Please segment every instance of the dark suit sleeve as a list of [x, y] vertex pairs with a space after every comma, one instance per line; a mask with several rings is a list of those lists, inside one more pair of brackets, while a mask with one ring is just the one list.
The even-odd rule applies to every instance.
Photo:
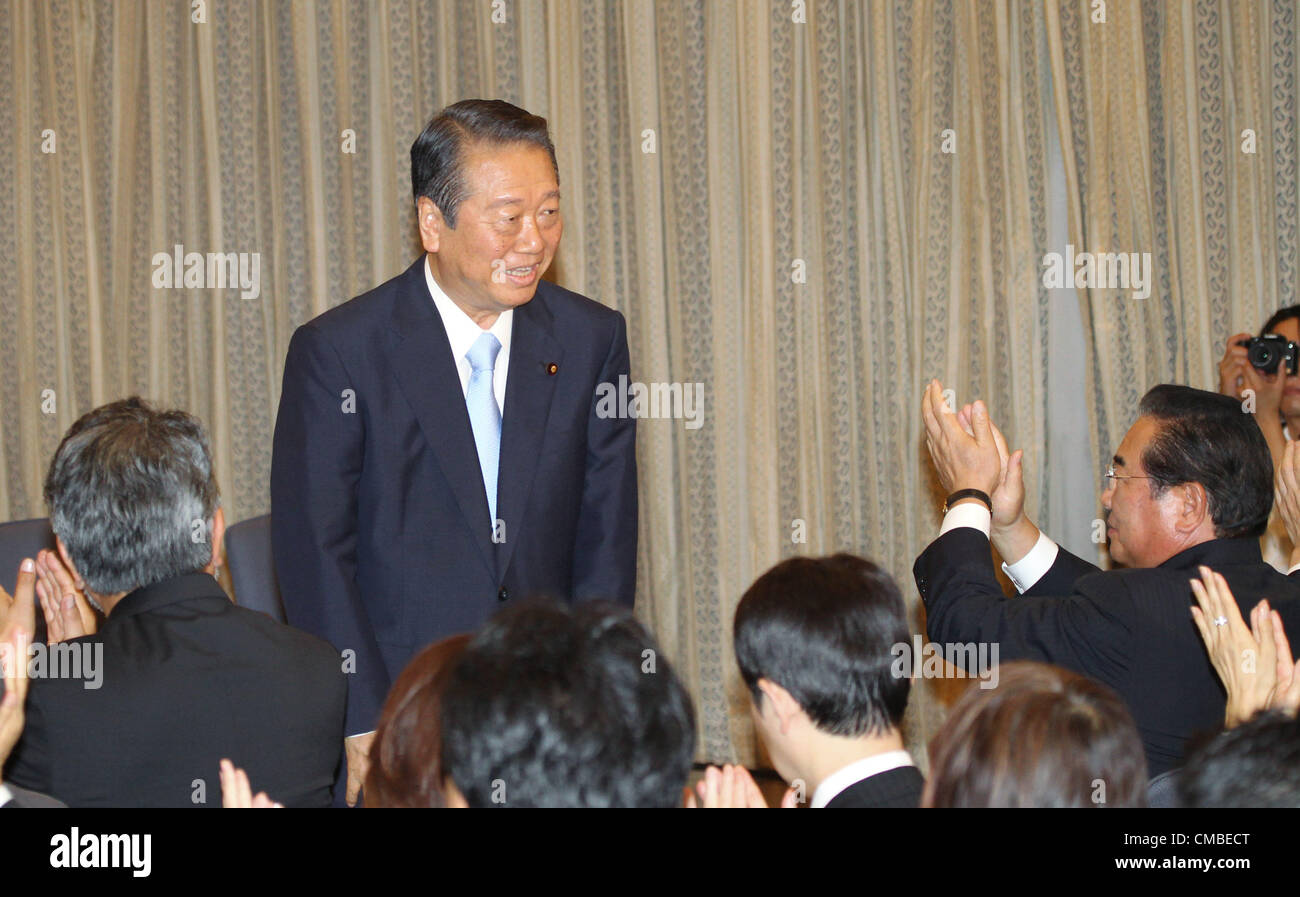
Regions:
[[[596, 413], [597, 399], [593, 392], [588, 424], [587, 463], [580, 514], [573, 549], [573, 596], [575, 600], [611, 600], [631, 608], [635, 597], [638, 524], [638, 501], [635, 448], [636, 420], [632, 416], [601, 418]], [[624, 317], [618, 313], [616, 329], [596, 383], [618, 383], [620, 374], [630, 377], [630, 359]]]
[[1132, 598], [1122, 581], [1091, 575], [1074, 585], [1071, 595], [1008, 599], [995, 578], [989, 541], [981, 531], [961, 526], [936, 539], [917, 560], [913, 570], [927, 613], [928, 638], [941, 644], [975, 642], [998, 646], [998, 661], [1033, 660], [1055, 664], [1088, 675], [1116, 688], [1126, 677], [1133, 636], [1129, 621], [1135, 618]]
[[[296, 330], [289, 347], [274, 438], [271, 483], [273, 549], [279, 584], [289, 623], [328, 641], [337, 651], [354, 651], [355, 670], [349, 677], [346, 734], [353, 735], [373, 730], [390, 683], [369, 618], [356, 584], [356, 553], [358, 538], [358, 486], [364, 454], [363, 396], [357, 383], [350, 378], [333, 346], [309, 324]], [[345, 390], [352, 390], [355, 413], [345, 413]]]
[[50, 751], [47, 741], [40, 689], [33, 680], [30, 684], [25, 707], [25, 721], [23, 731], [9, 758], [0, 777], [4, 782], [27, 790], [48, 793], [52, 790], [52, 771], [50, 763]]
[[1100, 572], [1100, 568], [1080, 558], [1058, 545], [1058, 552], [1054, 563], [1042, 577], [1022, 594], [1026, 596], [1070, 594], [1073, 590], [1075, 582], [1087, 575]]

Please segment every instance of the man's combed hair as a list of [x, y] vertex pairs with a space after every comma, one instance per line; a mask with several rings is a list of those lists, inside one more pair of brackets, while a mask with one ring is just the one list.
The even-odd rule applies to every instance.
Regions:
[[459, 206], [468, 195], [463, 167], [466, 151], [474, 145], [499, 146], [522, 143], [531, 144], [547, 151], [559, 182], [558, 166], [546, 119], [502, 100], [466, 99], [446, 107], [429, 122], [411, 147], [411, 173], [414, 198], [426, 197], [434, 202], [449, 227], [455, 229]]
[[456, 665], [443, 698], [442, 760], [445, 772], [471, 807], [679, 807], [694, 753], [695, 725], [691, 699], [646, 629], [625, 609], [596, 602], [572, 607], [546, 602], [525, 603], [498, 614], [480, 631]]
[[126, 592], [203, 568], [211, 561], [211, 520], [220, 501], [204, 429], [198, 419], [182, 411], [157, 411], [137, 396], [98, 407], [77, 419], [57, 448], [44, 482], [44, 495], [54, 532], [62, 541], [90, 591], [107, 595]]
[[826, 558], [795, 557], [780, 563], [755, 581], [737, 607], [733, 629], [735, 655], [743, 677], [757, 704], [764, 700], [757, 681], [764, 678], [786, 689], [820, 731], [841, 735], [883, 734], [900, 723], [907, 704], [910, 682], [908, 676], [894, 676], [894, 645], [908, 642], [909, 635], [902, 597], [892, 578], [873, 563], [846, 553]]
[[1272, 506], [1273, 465], [1267, 443], [1253, 415], [1234, 398], [1185, 386], [1166, 384], [1154, 387], [1142, 398], [1138, 414], [1155, 418], [1161, 425], [1141, 458], [1155, 495], [1177, 484], [1198, 483], [1204, 487], [1217, 538], [1259, 537], [1265, 531]]
[[1260, 712], [1247, 722], [1223, 733], [1193, 753], [1179, 776], [1179, 790], [1184, 806], [1200, 808], [1300, 808], [1300, 722], [1281, 712]]

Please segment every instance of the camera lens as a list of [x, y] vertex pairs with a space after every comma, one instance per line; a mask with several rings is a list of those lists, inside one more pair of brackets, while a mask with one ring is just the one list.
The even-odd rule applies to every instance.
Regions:
[[1248, 351], [1249, 361], [1253, 367], [1265, 372], [1272, 372], [1278, 367], [1280, 356], [1274, 347], [1265, 342], [1257, 341], [1252, 344]]

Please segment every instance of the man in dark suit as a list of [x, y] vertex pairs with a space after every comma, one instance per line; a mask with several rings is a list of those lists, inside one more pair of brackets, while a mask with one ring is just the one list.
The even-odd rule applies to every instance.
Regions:
[[[1095, 678], [1114, 689], [1128, 704], [1141, 734], [1151, 777], [1179, 765], [1189, 736], [1224, 724], [1225, 694], [1193, 622], [1191, 581], [1206, 566], [1224, 575], [1245, 617], [1263, 597], [1282, 615], [1287, 631], [1300, 631], [1300, 585], [1263, 562], [1258, 540], [1268, 520], [1272, 502], [1272, 466], [1266, 442], [1256, 422], [1231, 398], [1182, 386], [1157, 385], [1142, 399], [1138, 418], [1116, 451], [1102, 495], [1111, 559], [1127, 568], [1106, 572], [1058, 547], [1024, 516], [1020, 451], [1011, 454], [981, 401], [955, 415], [943, 403], [941, 383], [931, 381], [922, 404], [927, 440], [942, 486], [949, 494], [941, 534], [917, 559], [913, 572], [927, 611], [929, 636], [938, 643], [996, 643], [1002, 660], [1029, 659], [1053, 663]], [[994, 576], [989, 541], [1007, 562], [1003, 568], [1024, 598], [1007, 599]]]
[[[32, 654], [25, 727], [4, 774], [7, 783], [49, 794], [73, 806], [220, 806], [219, 762], [228, 757], [285, 806], [328, 806], [339, 761], [347, 683], [337, 653], [325, 642], [233, 604], [215, 579], [225, 524], [202, 424], [183, 411], [159, 412], [134, 397], [97, 408], [75, 422], [54, 455], [44, 486], [59, 553], [43, 552], [41, 597], [51, 641]], [[77, 613], [62, 625], [51, 609], [76, 603], [79, 585], [86, 599], [107, 616], [96, 632], [81, 635]]]
[[918, 807], [925, 780], [904, 748], [899, 728], [910, 690], [910, 672], [894, 663], [899, 645], [907, 646], [909, 637], [903, 600], [891, 577], [871, 562], [845, 553], [825, 558], [796, 557], [780, 563], [755, 581], [736, 608], [733, 631], [735, 657], [752, 698], [751, 709], [755, 725], [778, 773], [816, 807]]
[[634, 418], [607, 414], [596, 402], [597, 388], [630, 373], [625, 323], [621, 313], [542, 280], [561, 238], [558, 171], [545, 120], [502, 101], [467, 100], [450, 106], [433, 119], [412, 146], [412, 178], [424, 255], [403, 274], [299, 327], [289, 346], [274, 442], [271, 482], [273, 545], [288, 621], [330, 641], [347, 658], [351, 675], [347, 725], [348, 803], [363, 780], [372, 732], [389, 686], [418, 649], [445, 636], [475, 629], [506, 602], [536, 594], [568, 601], [605, 599], [632, 606], [636, 575], [637, 508]]

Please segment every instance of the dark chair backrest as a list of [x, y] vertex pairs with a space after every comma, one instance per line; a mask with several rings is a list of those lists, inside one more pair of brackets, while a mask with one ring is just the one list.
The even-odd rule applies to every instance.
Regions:
[[24, 558], [34, 558], [43, 549], [56, 550], [56, 542], [48, 518], [36, 518], [0, 524], [0, 583], [11, 597], [16, 587], [19, 566]]
[[236, 602], [239, 606], [262, 612], [283, 623], [286, 619], [276, 577], [272, 552], [270, 518], [269, 514], [242, 521], [227, 528], [225, 538], [226, 553]]
[[1177, 768], [1165, 772], [1151, 779], [1148, 785], [1148, 806], [1154, 808], [1176, 808], [1181, 806], [1181, 802], [1178, 792], [1178, 780], [1182, 770]]

